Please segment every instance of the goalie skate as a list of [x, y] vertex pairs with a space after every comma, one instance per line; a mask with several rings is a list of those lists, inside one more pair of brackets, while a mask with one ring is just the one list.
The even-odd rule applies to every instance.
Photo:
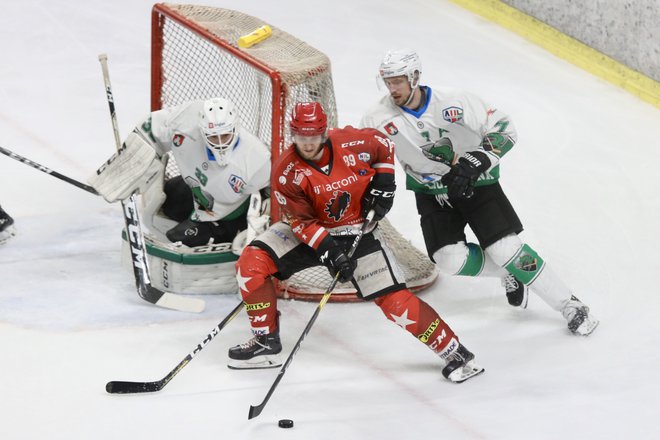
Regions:
[[571, 296], [562, 309], [562, 314], [568, 322], [568, 328], [574, 335], [587, 336], [591, 334], [599, 324], [599, 320], [592, 315], [589, 314], [589, 308], [574, 296]]
[[463, 345], [459, 343], [458, 347], [446, 357], [446, 366], [443, 368], [442, 373], [445, 378], [455, 383], [461, 383], [485, 371], [485, 369], [474, 362], [474, 354], [469, 351]]

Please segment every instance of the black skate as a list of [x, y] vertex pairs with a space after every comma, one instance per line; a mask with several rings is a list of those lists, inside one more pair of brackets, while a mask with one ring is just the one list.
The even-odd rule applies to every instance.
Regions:
[[582, 336], [587, 336], [592, 333], [599, 324], [599, 320], [589, 314], [589, 308], [573, 295], [571, 299], [566, 301], [561, 311], [568, 323], [569, 330], [574, 334]]
[[484, 372], [484, 368], [476, 364], [474, 360], [474, 354], [472, 353], [459, 342], [458, 346], [445, 358], [446, 364], [442, 371], [443, 376], [447, 379], [455, 383], [461, 383], [472, 377]]
[[229, 358], [228, 367], [231, 369], [260, 369], [281, 367], [282, 363], [279, 354], [282, 349], [278, 330], [273, 333], [265, 335], [256, 335], [251, 339], [245, 343], [230, 348], [228, 354]]
[[4, 243], [8, 240], [15, 235], [15, 230], [13, 226], [14, 222], [13, 218], [10, 216], [0, 207], [0, 244]]
[[528, 299], [528, 287], [517, 279], [515, 276], [509, 273], [504, 277], [502, 279], [502, 284], [505, 289], [508, 301], [510, 305], [524, 309], [527, 307]]

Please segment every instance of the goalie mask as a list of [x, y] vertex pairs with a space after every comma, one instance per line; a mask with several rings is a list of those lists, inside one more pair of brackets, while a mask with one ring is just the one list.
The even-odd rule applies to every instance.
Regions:
[[215, 98], [204, 101], [199, 117], [200, 117], [199, 125], [207, 146], [213, 154], [218, 164], [224, 167], [227, 163], [226, 153], [235, 147], [238, 141], [238, 117], [233, 103], [223, 98]]
[[414, 50], [410, 49], [398, 49], [387, 52], [380, 65], [379, 71], [379, 75], [382, 80], [389, 78], [401, 76], [406, 76], [411, 88], [411, 93], [406, 105], [412, 100], [414, 90], [419, 86], [422, 69], [420, 58]]

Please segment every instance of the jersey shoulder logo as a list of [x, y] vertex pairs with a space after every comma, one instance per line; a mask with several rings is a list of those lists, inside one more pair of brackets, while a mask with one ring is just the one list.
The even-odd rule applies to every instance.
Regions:
[[384, 128], [387, 133], [392, 136], [396, 135], [398, 133], [398, 129], [393, 122], [388, 122], [390, 123], [386, 124]]
[[173, 136], [172, 143], [175, 147], [180, 147], [183, 143], [185, 139], [185, 137], [181, 134], [176, 134]]
[[229, 177], [228, 182], [230, 186], [235, 193], [240, 193], [246, 184], [244, 180], [239, 176], [233, 174]]
[[459, 121], [463, 119], [463, 109], [460, 107], [452, 106], [442, 110], [443, 119], [449, 122], [454, 123]]
[[343, 191], [335, 191], [332, 198], [326, 203], [324, 212], [325, 211], [329, 217], [335, 221], [339, 221], [343, 216], [350, 204], [351, 196], [349, 192]]

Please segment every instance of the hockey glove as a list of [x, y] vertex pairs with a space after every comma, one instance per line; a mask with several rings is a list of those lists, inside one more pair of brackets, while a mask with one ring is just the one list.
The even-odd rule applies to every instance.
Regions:
[[394, 179], [394, 174], [381, 173], [374, 176], [362, 199], [362, 216], [366, 218], [369, 211], [373, 209], [374, 213], [373, 221], [378, 221], [385, 217], [391, 208], [393, 204], [396, 187]]
[[448, 189], [448, 196], [455, 199], [462, 198], [470, 198], [473, 194], [473, 189], [478, 177], [490, 167], [490, 161], [485, 153], [477, 151], [465, 153], [450, 170], [449, 172], [442, 177], [441, 181]]
[[353, 278], [353, 274], [357, 264], [348, 257], [343, 250], [332, 237], [328, 235], [320, 244], [317, 250], [321, 263], [325, 265], [329, 270], [333, 277], [339, 274], [338, 281], [344, 283], [349, 281]]

